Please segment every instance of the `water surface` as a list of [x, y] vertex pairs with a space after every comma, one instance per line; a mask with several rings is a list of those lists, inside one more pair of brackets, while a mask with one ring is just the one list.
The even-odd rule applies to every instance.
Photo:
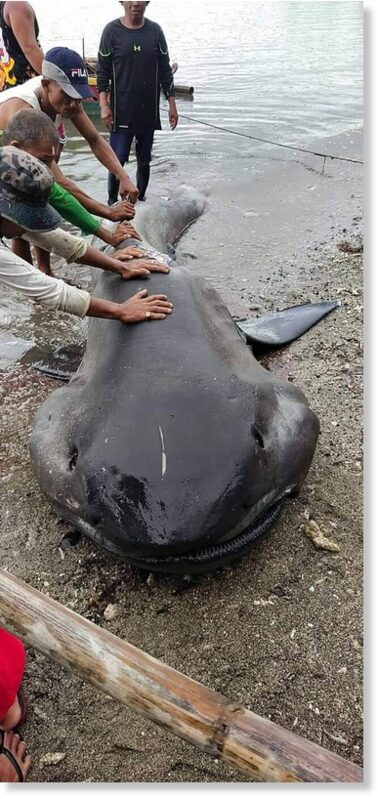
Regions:
[[[362, 193], [362, 167], [328, 161], [325, 175], [321, 174], [322, 160], [208, 127], [185, 118], [189, 117], [260, 138], [360, 159], [363, 139], [358, 135], [363, 113], [363, 7], [361, 2], [204, 2], [193, 0], [190, 4], [161, 0], [150, 4], [147, 14], [162, 25], [168, 42], [171, 59], [180, 63], [176, 82], [194, 86], [193, 99], [181, 96], [177, 99], [180, 121], [174, 133], [168, 129], [165, 99], [162, 103], [163, 131], [156, 134], [148, 202], [158, 201], [183, 181], [210, 192], [209, 214], [187, 235], [185, 247], [198, 255], [191, 262], [192, 268], [209, 275], [218, 289], [228, 285], [233, 297], [240, 296], [240, 280], [253, 284], [257, 274], [247, 274], [245, 262], [240, 263], [240, 253], [248, 253], [250, 269], [265, 270], [277, 258], [288, 255], [294, 246], [294, 234], [305, 244], [308, 237], [316, 237], [330, 214], [341, 222], [347, 199]], [[103, 25], [120, 13], [120, 4], [68, 0], [63, 4], [33, 0], [40, 26], [40, 38], [44, 49], [63, 44], [95, 57]], [[46, 313], [0, 286], [0, 329], [27, 341], [58, 344], [81, 336], [86, 324], [67, 315]], [[106, 201], [106, 172], [74, 129], [67, 124], [69, 138], [61, 163], [63, 170], [93, 196]], [[134, 180], [136, 166], [132, 162], [127, 169]], [[12, 338], [6, 356], [17, 347]], [[97, 127], [105, 136], [105, 131], [98, 119]], [[303, 218], [297, 223], [299, 209]]]

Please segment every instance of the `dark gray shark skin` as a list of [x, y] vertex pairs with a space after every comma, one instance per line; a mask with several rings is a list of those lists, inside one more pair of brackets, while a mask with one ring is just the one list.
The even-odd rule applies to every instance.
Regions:
[[[277, 379], [257, 363], [221, 298], [210, 283], [181, 266], [174, 266], [169, 275], [154, 273], [146, 284], [150, 293], [166, 293], [175, 306], [172, 315], [163, 321], [128, 325], [109, 320], [90, 319], [88, 341], [81, 367], [69, 383], [53, 392], [37, 413], [30, 443], [32, 465], [39, 484], [58, 513], [101, 546], [137, 566], [151, 570], [185, 572], [209, 570], [240, 557], [257, 537], [266, 532], [279, 513], [283, 499], [300, 488], [311, 464], [320, 427], [303, 394], [295, 385]], [[165, 222], [163, 252], [189, 222], [203, 211], [203, 198], [188, 188], [177, 193], [155, 214], [151, 211], [135, 224], [154, 247]], [[134, 294], [146, 282], [122, 281], [116, 274], [101, 272], [93, 294], [119, 303]]]

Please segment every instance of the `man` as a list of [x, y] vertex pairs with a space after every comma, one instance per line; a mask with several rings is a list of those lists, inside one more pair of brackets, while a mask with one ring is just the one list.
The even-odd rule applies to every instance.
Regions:
[[[165, 295], [153, 295], [148, 298], [146, 290], [138, 292], [126, 302], [116, 303], [91, 297], [89, 293], [40, 272], [36, 268], [14, 255], [3, 242], [3, 237], [10, 238], [23, 235], [24, 231], [44, 233], [55, 230], [61, 218], [47, 202], [54, 180], [52, 173], [44, 164], [32, 156], [12, 146], [7, 146], [0, 149], [0, 281], [12, 288], [21, 291], [25, 296], [35, 300], [49, 308], [60, 310], [83, 317], [87, 315], [118, 320], [127, 323], [134, 323], [146, 320], [161, 320], [171, 313], [172, 307]], [[119, 271], [119, 264], [115, 261], [115, 271]]]
[[[55, 48], [48, 53], [42, 63], [43, 76], [38, 76], [21, 85], [0, 94], [0, 129], [4, 130], [15, 113], [20, 110], [31, 107], [46, 113], [54, 123], [56, 128], [60, 128], [62, 116], [68, 116], [87, 140], [96, 156], [106, 166], [115, 162], [118, 173], [122, 176], [121, 195], [128, 187], [130, 196], [134, 201], [137, 195], [137, 191], [117, 160], [108, 144], [100, 137], [93, 124], [83, 110], [82, 105], [83, 97], [91, 96], [85, 64], [78, 54], [66, 48]], [[132, 204], [126, 200], [112, 209], [90, 197], [74, 183], [65, 177], [55, 161], [50, 165], [58, 183], [73, 195], [89, 211], [103, 217], [116, 221], [132, 218], [134, 212]], [[38, 264], [42, 271], [49, 273], [49, 261], [37, 250]], [[27, 257], [27, 250], [16, 240], [13, 249], [21, 257]]]
[[[124, 16], [109, 23], [103, 31], [98, 54], [97, 83], [102, 121], [111, 132], [110, 144], [122, 165], [128, 161], [132, 141], [135, 136], [136, 142], [138, 200], [144, 200], [149, 180], [154, 130], [161, 130], [159, 106], [161, 84], [169, 105], [169, 123], [172, 130], [177, 127], [178, 117], [174, 93], [173, 78], [166, 41], [162, 30], [159, 25], [144, 17], [148, 2], [122, 2]], [[118, 193], [118, 175], [111, 169], [108, 181], [108, 204], [115, 203]]]
[[17, 1], [18, 2], [0, 2], [0, 91], [23, 83], [32, 77], [41, 73], [43, 52], [38, 41], [39, 27], [33, 9], [29, 3]]
[[[54, 159], [55, 151], [59, 141], [58, 135], [51, 119], [44, 113], [28, 107], [15, 113], [2, 134], [1, 145], [12, 145], [31, 154], [50, 167]], [[80, 229], [85, 235], [94, 235], [114, 247], [127, 238], [140, 238], [138, 233], [132, 225], [126, 222], [121, 224], [114, 230], [110, 230], [102, 225], [100, 221], [89, 213], [70, 193], [54, 182], [49, 198], [49, 204], [53, 206], [63, 218]], [[16, 245], [11, 247], [17, 255], [32, 263], [29, 244], [23, 238], [14, 240]], [[37, 253], [38, 267], [47, 274], [51, 274], [49, 253], [38, 248]]]
[[[88, 75], [86, 66], [79, 54], [67, 48], [57, 47], [47, 53], [42, 63], [42, 76], [38, 76], [21, 85], [0, 94], [0, 129], [4, 130], [15, 112], [30, 106], [36, 110], [44, 111], [52, 120], [58, 129], [62, 117], [69, 118], [78, 131], [87, 141], [94, 155], [106, 168], [114, 173], [120, 181], [119, 190], [121, 197], [136, 202], [138, 191], [124, 170], [109, 144], [100, 135], [82, 107], [82, 100], [93, 95], [88, 84]], [[121, 206], [111, 217], [103, 211], [99, 213], [99, 204], [87, 195], [74, 183], [65, 177], [55, 162], [51, 167], [58, 183], [72, 193], [86, 209], [93, 213], [115, 220], [126, 218], [125, 214], [129, 212], [129, 207]]]

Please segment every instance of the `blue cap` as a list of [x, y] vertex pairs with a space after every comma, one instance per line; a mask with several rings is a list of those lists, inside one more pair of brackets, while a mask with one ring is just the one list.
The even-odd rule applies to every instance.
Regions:
[[55, 81], [66, 95], [74, 99], [78, 99], [93, 98], [93, 93], [88, 84], [88, 71], [86, 65], [80, 55], [74, 51], [64, 47], [56, 47], [49, 50], [44, 57], [42, 64], [42, 74], [44, 78]]

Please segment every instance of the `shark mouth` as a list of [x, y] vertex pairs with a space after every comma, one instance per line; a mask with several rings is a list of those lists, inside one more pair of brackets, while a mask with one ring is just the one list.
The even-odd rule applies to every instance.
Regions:
[[161, 556], [146, 555], [141, 558], [126, 554], [122, 548], [109, 541], [94, 527], [82, 519], [76, 520], [75, 526], [102, 548], [121, 558], [137, 568], [155, 571], [186, 574], [212, 571], [241, 558], [252, 544], [259, 538], [266, 534], [279, 517], [283, 507], [285, 499], [283, 498], [259, 517], [258, 521], [231, 540], [206, 548], [201, 548], [184, 554]]

